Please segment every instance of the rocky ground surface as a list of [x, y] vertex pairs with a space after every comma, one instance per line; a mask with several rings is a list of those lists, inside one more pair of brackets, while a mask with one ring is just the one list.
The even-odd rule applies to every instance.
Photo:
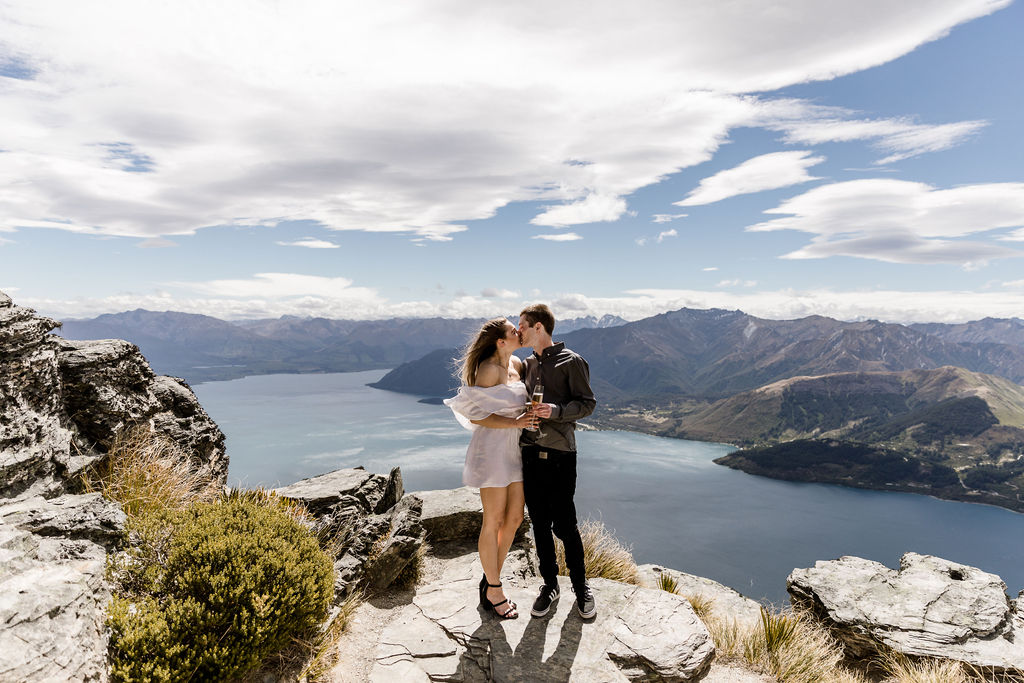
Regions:
[[[339, 661], [332, 674], [332, 683], [364, 683], [368, 681], [598, 681], [690, 681], [750, 683], [769, 680], [734, 665], [714, 663], [710, 638], [685, 598], [656, 589], [636, 587], [598, 579], [592, 581], [600, 612], [594, 620], [582, 620], [575, 610], [572, 591], [563, 576], [562, 595], [553, 610], [545, 618], [533, 619], [528, 612], [540, 584], [535, 557], [528, 536], [515, 543], [501, 577], [508, 595], [520, 606], [520, 619], [501, 622], [479, 606], [477, 587], [481, 574], [474, 539], [479, 521], [479, 502], [474, 491], [468, 490], [416, 492], [424, 502], [423, 527], [441, 529], [442, 541], [432, 540], [428, 532], [429, 552], [424, 556], [420, 581], [412, 590], [390, 591], [367, 599], [354, 613], [350, 626], [338, 644]], [[680, 585], [680, 593], [698, 592], [716, 601], [721, 611], [742, 618], [757, 618], [758, 604], [713, 581], [652, 565], [641, 567], [642, 576], [656, 583], [658, 574], [669, 571]], [[462, 538], [453, 538], [452, 528], [463, 529]]]

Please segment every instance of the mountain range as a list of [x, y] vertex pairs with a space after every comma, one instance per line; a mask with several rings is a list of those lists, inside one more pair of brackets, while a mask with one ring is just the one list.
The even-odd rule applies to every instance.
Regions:
[[[70, 339], [125, 339], [136, 344], [157, 372], [183, 378], [190, 382], [233, 379], [253, 374], [339, 372], [392, 368], [437, 349], [460, 346], [483, 323], [483, 319], [412, 318], [366, 321], [284, 316], [280, 318], [237, 321], [225, 321], [209, 316], [176, 312], [157, 312], [138, 309], [132, 311], [64, 322], [60, 334]], [[621, 325], [625, 320], [612, 316], [599, 319], [588, 317], [564, 321], [558, 327], [567, 331], [587, 326]]]

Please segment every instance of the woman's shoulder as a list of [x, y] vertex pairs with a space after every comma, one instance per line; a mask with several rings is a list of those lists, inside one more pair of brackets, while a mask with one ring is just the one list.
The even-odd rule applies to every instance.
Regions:
[[502, 375], [502, 370], [493, 363], [484, 363], [479, 366], [476, 375], [476, 382], [473, 386], [480, 388], [488, 388], [505, 382], [505, 378]]

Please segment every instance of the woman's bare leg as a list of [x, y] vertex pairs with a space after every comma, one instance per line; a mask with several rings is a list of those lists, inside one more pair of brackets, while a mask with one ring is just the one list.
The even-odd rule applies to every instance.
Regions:
[[[488, 584], [499, 584], [500, 580], [501, 561], [504, 557], [499, 557], [499, 533], [504, 519], [508, 495], [507, 488], [481, 488], [480, 493], [483, 510], [483, 521], [478, 541], [478, 549], [481, 561]], [[498, 603], [506, 599], [502, 588], [498, 587], [493, 588], [487, 587], [487, 598], [492, 603]], [[507, 610], [508, 605], [501, 605], [497, 610], [503, 612]]]
[[525, 503], [523, 482], [515, 482], [506, 487], [506, 499], [504, 513], [497, 537], [497, 556], [499, 573], [503, 566], [517, 531], [523, 520]]

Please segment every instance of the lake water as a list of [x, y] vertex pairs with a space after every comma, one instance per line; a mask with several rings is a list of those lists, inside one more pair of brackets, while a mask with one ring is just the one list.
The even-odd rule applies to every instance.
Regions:
[[[919, 495], [859, 490], [829, 485], [787, 482], [757, 477], [713, 464], [711, 460], [732, 450], [728, 445], [662, 438], [627, 432], [582, 431], [578, 432], [579, 474], [576, 502], [580, 518], [597, 517], [631, 548], [638, 563], [655, 563], [714, 579], [756, 599], [786, 604], [785, 578], [793, 568], [854, 554], [896, 568], [904, 551], [932, 554], [1001, 575], [1013, 598], [1024, 585], [1024, 515], [994, 507], [938, 500]], [[365, 387], [386, 371], [316, 375], [266, 375], [194, 386], [198, 399], [226, 434], [232, 485], [275, 487], [344, 467], [364, 466], [368, 471], [385, 473], [400, 465], [407, 491], [458, 487], [469, 433], [458, 427], [447, 407], [418, 403], [415, 397]]]

